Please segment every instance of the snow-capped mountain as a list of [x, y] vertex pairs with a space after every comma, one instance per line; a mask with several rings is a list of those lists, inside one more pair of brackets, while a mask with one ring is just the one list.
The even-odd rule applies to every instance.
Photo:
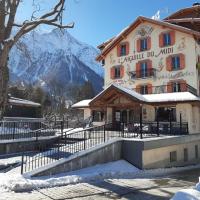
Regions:
[[9, 62], [11, 78], [11, 81], [19, 80], [28, 83], [41, 84], [39, 85], [45, 86], [51, 78], [59, 82], [63, 85], [74, 84], [82, 84], [83, 82], [88, 80], [91, 81], [96, 91], [101, 91], [103, 84], [103, 69], [101, 65], [94, 60], [98, 53], [98, 50], [91, 46], [87, 44], [80, 42], [67, 32], [66, 30], [55, 29], [48, 33], [40, 33], [37, 31], [33, 31], [25, 36], [21, 39], [20, 43], [11, 50]]

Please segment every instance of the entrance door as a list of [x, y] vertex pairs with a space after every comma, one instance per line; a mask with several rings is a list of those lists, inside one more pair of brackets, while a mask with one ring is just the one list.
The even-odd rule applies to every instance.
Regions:
[[127, 123], [127, 110], [123, 110], [121, 113], [123, 114], [121, 114], [122, 116], [122, 121], [123, 123]]
[[120, 122], [121, 120], [121, 112], [119, 111], [115, 111], [114, 118], [115, 116], [114, 120], [117, 122]]

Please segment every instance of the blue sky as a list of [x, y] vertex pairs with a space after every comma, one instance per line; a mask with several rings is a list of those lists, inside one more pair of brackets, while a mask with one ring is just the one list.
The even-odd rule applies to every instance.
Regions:
[[[188, 0], [66, 0], [66, 9], [64, 15], [64, 22], [67, 23], [74, 21], [75, 25], [74, 29], [68, 31], [73, 35], [73, 36], [82, 41], [95, 46], [112, 37], [120, 32], [124, 28], [135, 20], [137, 16], [142, 15], [147, 17], [151, 17], [153, 15], [159, 10], [161, 11], [161, 19], [181, 8], [189, 7], [196, 1]], [[29, 16], [32, 10], [32, 1], [28, 0], [24, 0], [23, 6], [21, 6], [18, 15], [17, 20], [21, 21]], [[40, 4], [40, 8], [41, 12], [51, 8], [53, 4], [57, 0], [37, 0]], [[48, 29], [46, 26], [40, 29], [43, 30]]]

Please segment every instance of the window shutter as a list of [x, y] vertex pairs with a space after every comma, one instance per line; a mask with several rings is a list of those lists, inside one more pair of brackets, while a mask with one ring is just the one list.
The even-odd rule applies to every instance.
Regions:
[[139, 78], [140, 76], [141, 69], [140, 68], [140, 62], [137, 62], [136, 65], [136, 78]]
[[151, 37], [147, 37], [147, 50], [150, 50], [151, 48]]
[[130, 54], [129, 53], [129, 47], [130, 49], [129, 45], [129, 42], [126, 42], [126, 55]]
[[136, 43], [137, 47], [137, 52], [140, 52], [141, 50], [141, 40], [139, 38], [137, 41], [137, 45]]
[[175, 43], [175, 31], [171, 31], [170, 34], [171, 41], [171, 45], [174, 45]]
[[167, 87], [167, 93], [171, 93], [172, 91], [172, 83], [170, 82], [168, 82]]
[[172, 57], [170, 56], [169, 55], [166, 59], [166, 70], [168, 71], [172, 71]]
[[121, 55], [121, 45], [118, 45], [117, 48], [117, 56], [120, 57]]
[[164, 41], [163, 34], [162, 32], [159, 36], [159, 46], [161, 49], [164, 45]]
[[187, 82], [185, 80], [181, 80], [180, 82], [181, 86], [180, 85], [181, 89], [181, 92], [186, 92], [187, 90]]
[[149, 74], [150, 76], [153, 75], [152, 68], [152, 60], [148, 60], [147, 63], [148, 76]]
[[136, 91], [137, 93], [141, 93], [141, 92], [140, 89], [141, 91], [141, 86], [139, 85], [136, 86]]
[[115, 78], [115, 70], [113, 66], [111, 69], [110, 67], [110, 78], [113, 79]]
[[185, 67], [185, 55], [181, 53], [180, 56], [180, 69], [184, 69]]
[[152, 94], [152, 84], [149, 84], [147, 85], [148, 89], [148, 94]]
[[120, 78], [123, 78], [124, 76], [124, 66], [121, 66], [120, 69]]

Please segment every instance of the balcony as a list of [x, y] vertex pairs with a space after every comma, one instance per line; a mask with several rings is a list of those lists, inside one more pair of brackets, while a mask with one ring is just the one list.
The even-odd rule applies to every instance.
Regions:
[[[166, 93], [183, 92], [189, 92], [195, 95], [195, 96], [199, 96], [197, 92], [197, 91], [198, 90], [193, 87], [185, 83], [181, 83], [174, 85], [173, 86], [173, 82], [172, 84], [156, 86], [151, 86], [151, 90], [149, 91], [152, 91], [152, 93], [148, 93], [149, 90], [147, 89], [147, 93], [144, 93], [146, 94], [155, 94]], [[135, 87], [135, 89], [134, 90], [138, 92]], [[139, 93], [143, 93], [144, 94], [142, 91]]]
[[151, 69], [145, 70], [134, 71], [130, 71], [129, 74], [132, 80], [137, 79], [145, 79], [153, 77], [155, 77], [156, 73], [156, 69], [152, 68]]

